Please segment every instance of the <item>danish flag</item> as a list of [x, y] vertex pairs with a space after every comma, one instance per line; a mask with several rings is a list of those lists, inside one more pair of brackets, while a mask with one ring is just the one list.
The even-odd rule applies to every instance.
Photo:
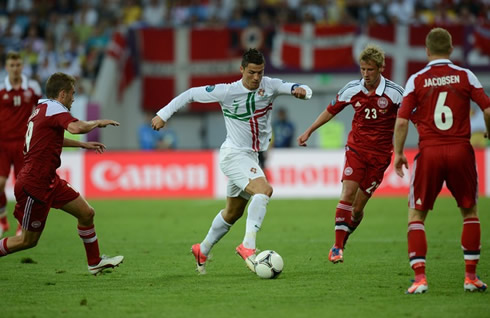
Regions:
[[475, 40], [475, 47], [479, 48], [482, 54], [486, 54], [484, 55], [490, 56], [490, 24], [485, 24], [487, 25], [477, 25], [474, 29], [474, 33], [473, 33]]
[[343, 69], [355, 67], [355, 62], [352, 55], [352, 49], [355, 36], [356, 26], [324, 26], [307, 23], [305, 24], [290, 24], [282, 26], [274, 38], [271, 56], [271, 62], [274, 67], [305, 71], [313, 70], [318, 71], [328, 69]]
[[[173, 97], [191, 87], [233, 82], [240, 78], [241, 52], [231, 51], [231, 35], [228, 29], [190, 29], [186, 28], [166, 29], [146, 28], [139, 31], [140, 41], [140, 71], [142, 78], [143, 94], [142, 107], [148, 110], [157, 110], [169, 103]], [[219, 104], [214, 105], [193, 103], [190, 109], [198, 111], [220, 110]]]
[[[368, 43], [379, 45], [384, 50], [386, 66], [383, 75], [404, 87], [406, 81], [410, 75], [417, 72], [426, 66], [428, 62], [425, 47], [425, 37], [434, 26], [428, 26], [424, 25], [418, 26], [392, 25], [377, 25], [368, 27], [367, 33], [359, 36], [356, 40], [354, 50], [355, 56], [359, 56], [360, 53]], [[452, 61], [460, 65], [464, 60], [463, 48], [464, 38], [464, 29], [459, 26], [445, 26], [452, 36], [454, 50], [451, 56]]]

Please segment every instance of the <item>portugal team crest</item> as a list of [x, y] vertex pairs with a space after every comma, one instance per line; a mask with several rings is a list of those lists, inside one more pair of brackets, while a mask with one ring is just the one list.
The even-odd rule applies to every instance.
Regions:
[[388, 100], [384, 97], [380, 97], [377, 102], [377, 104], [381, 109], [382, 107], [382, 109], [387, 107], [388, 105]]
[[265, 90], [263, 89], [259, 89], [258, 93], [257, 94], [262, 97], [264, 96], [265, 92]]

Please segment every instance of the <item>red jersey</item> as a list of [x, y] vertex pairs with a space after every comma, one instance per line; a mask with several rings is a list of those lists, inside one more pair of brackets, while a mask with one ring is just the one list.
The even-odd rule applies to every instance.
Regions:
[[346, 106], [351, 105], [355, 112], [352, 122], [352, 129], [348, 136], [347, 145], [355, 150], [360, 149], [368, 152], [375, 153], [390, 154], [393, 150], [393, 139], [394, 127], [397, 112], [402, 100], [403, 92], [403, 88], [395, 83], [381, 76], [381, 80], [374, 94], [370, 95], [364, 84], [364, 79], [352, 81], [339, 91], [336, 98], [328, 105], [327, 109], [331, 114], [335, 115], [342, 111]]
[[469, 142], [471, 136], [470, 117], [470, 100], [475, 101], [483, 111], [490, 106], [490, 100], [484, 91], [480, 82], [470, 70], [455, 65], [448, 59], [439, 59], [430, 62], [425, 68], [414, 74], [408, 79], [402, 104], [398, 116], [405, 119], [410, 119], [416, 125], [419, 135], [419, 147], [449, 144], [464, 142]]
[[72, 116], [67, 108], [59, 102], [52, 100], [41, 100], [33, 112], [28, 122], [24, 148], [24, 165], [18, 176], [25, 185], [29, 185], [35, 188], [48, 190], [54, 184], [57, 169], [61, 163], [60, 155], [61, 155], [64, 137], [64, 132], [69, 123], [79, 120]]
[[13, 89], [8, 76], [7, 76], [2, 84], [0, 82], [0, 141], [5, 141], [24, 140], [28, 119], [42, 94], [40, 86], [36, 81], [27, 79], [28, 78], [22, 75], [22, 83], [20, 89]]

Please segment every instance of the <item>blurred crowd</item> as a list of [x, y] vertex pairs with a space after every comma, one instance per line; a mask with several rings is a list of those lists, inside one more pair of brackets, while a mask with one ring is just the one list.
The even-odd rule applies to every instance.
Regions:
[[[140, 25], [163, 27], [177, 27], [182, 26], [244, 28], [253, 24], [267, 30], [287, 22], [292, 23], [311, 22], [321, 24], [353, 24], [366, 25], [372, 23], [399, 23], [410, 24], [417, 23], [472, 24], [478, 21], [490, 21], [490, 0], [386, 0], [382, 1], [364, 0], [0, 0], [0, 61], [4, 63], [5, 54], [11, 50], [20, 51], [24, 59], [24, 69], [26, 74], [35, 78], [43, 84], [49, 75], [57, 71], [62, 71], [93, 82], [96, 76], [112, 33], [119, 28]], [[2, 64], [0, 70], [5, 72]]]

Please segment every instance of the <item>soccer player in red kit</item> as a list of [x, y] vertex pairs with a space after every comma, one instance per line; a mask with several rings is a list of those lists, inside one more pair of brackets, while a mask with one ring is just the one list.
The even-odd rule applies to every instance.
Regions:
[[[14, 175], [17, 176], [23, 164], [23, 152], [24, 140], [28, 119], [42, 94], [40, 86], [35, 80], [29, 79], [22, 74], [23, 66], [23, 62], [19, 53], [15, 52], [9, 52], [6, 57], [6, 69], [8, 74], [4, 81], [0, 84], [0, 194], [0, 236], [10, 228], [9, 224], [7, 220], [7, 213], [6, 209], [7, 201], [5, 190], [6, 183], [12, 167], [14, 167]], [[18, 229], [18, 234], [20, 234], [21, 229], [19, 224]]]
[[402, 100], [403, 88], [382, 76], [385, 63], [384, 52], [378, 46], [368, 45], [361, 53], [359, 58], [361, 79], [350, 82], [339, 91], [336, 97], [305, 132], [298, 139], [298, 144], [306, 147], [306, 142], [314, 131], [329, 121], [347, 106], [351, 106], [355, 112], [352, 122], [352, 128], [347, 141], [344, 168], [342, 178], [342, 190], [340, 200], [336, 208], [335, 221], [335, 242], [329, 253], [329, 260], [334, 263], [343, 262], [343, 250], [349, 236], [359, 226], [364, 214], [364, 209], [369, 199], [382, 181], [384, 174], [390, 163], [393, 150], [393, 133], [397, 110]]
[[18, 175], [14, 190], [17, 202], [14, 214], [18, 221], [22, 226], [22, 232], [21, 236], [7, 237], [0, 240], [0, 257], [22, 250], [34, 247], [37, 243], [45, 226], [50, 207], [60, 209], [72, 215], [78, 219], [78, 233], [83, 242], [86, 251], [89, 272], [95, 275], [105, 268], [118, 266], [123, 260], [123, 255], [110, 258], [104, 256], [100, 257], [98, 242], [93, 221], [95, 212], [84, 198], [64, 180], [57, 175], [56, 170], [61, 164], [61, 156], [62, 147], [79, 147], [87, 149], [92, 149], [101, 154], [105, 149], [105, 145], [97, 142], [82, 142], [64, 138], [64, 131], [68, 130], [71, 134], [80, 134], [87, 133], [96, 128], [110, 125], [119, 126], [118, 122], [111, 120], [82, 121], [75, 118], [69, 113], [74, 99], [74, 91], [75, 80], [72, 76], [62, 73], [56, 73], [51, 75], [46, 84], [46, 94], [49, 99], [40, 101], [29, 119], [25, 136], [24, 151], [24, 165]]
[[403, 100], [395, 126], [395, 155], [394, 164], [397, 175], [404, 177], [403, 166], [408, 167], [407, 160], [403, 153], [404, 146], [408, 130], [408, 121], [412, 120], [417, 128], [419, 136], [419, 152], [416, 157], [413, 166], [409, 198], [408, 251], [411, 266], [415, 273], [415, 281], [406, 292], [410, 294], [421, 293], [428, 291], [425, 269], [427, 246], [424, 223], [429, 210], [433, 209], [434, 202], [442, 187], [444, 181], [457, 203], [463, 217], [463, 228], [461, 240], [466, 270], [463, 290], [472, 291], [484, 291], [488, 287], [476, 275], [476, 267], [480, 257], [480, 224], [477, 211], [477, 175], [474, 151], [470, 143], [470, 100], [475, 101], [483, 111], [488, 133], [490, 129], [490, 101], [478, 79], [470, 70], [454, 65], [449, 59], [453, 49], [451, 36], [447, 30], [440, 28], [433, 28], [426, 37], [426, 51], [429, 62], [425, 68], [414, 74], [408, 79]]

